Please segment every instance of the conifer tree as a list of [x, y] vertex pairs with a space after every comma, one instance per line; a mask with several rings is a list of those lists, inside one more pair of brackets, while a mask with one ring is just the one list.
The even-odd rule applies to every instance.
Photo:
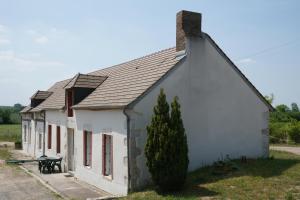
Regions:
[[183, 186], [186, 176], [188, 163], [187, 150], [187, 142], [180, 111], [180, 106], [176, 97], [172, 105], [171, 119], [169, 112], [169, 106], [166, 100], [166, 96], [162, 88], [157, 100], [157, 104], [154, 108], [154, 113], [150, 124], [147, 128], [148, 137], [145, 148], [145, 154], [147, 159], [146, 163], [151, 174], [154, 183], [161, 189], [164, 191], [177, 190]]

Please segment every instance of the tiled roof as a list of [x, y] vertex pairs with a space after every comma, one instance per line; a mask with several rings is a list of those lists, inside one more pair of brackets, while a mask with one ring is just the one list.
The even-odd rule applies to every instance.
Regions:
[[[104, 77], [107, 79], [99, 86], [87, 97], [77, 105], [73, 106], [75, 108], [87, 108], [94, 109], [92, 108], [119, 107], [123, 107], [127, 105], [137, 98], [142, 94], [158, 80], [179, 61], [176, 57], [176, 48], [170, 48], [134, 60], [110, 67], [89, 73], [88, 75], [91, 75], [103, 78]], [[49, 89], [53, 94], [38, 106], [30, 111], [34, 112], [51, 109], [63, 109], [65, 105], [65, 88], [75, 84], [76, 85], [75, 77], [80, 76], [78, 75], [71, 79], [65, 80], [57, 83]], [[86, 76], [81, 74], [83, 79]]]
[[24, 113], [28, 112], [33, 108], [31, 106], [27, 106], [23, 108], [20, 112], [20, 113]]
[[31, 110], [31, 112], [37, 112], [42, 110], [53, 109], [63, 109], [65, 105], [65, 91], [64, 87], [70, 80], [71, 79], [66, 79], [68, 80], [61, 81], [54, 84], [48, 91], [52, 92], [54, 93], [39, 105]]
[[32, 99], [45, 99], [49, 97], [52, 93], [53, 92], [47, 91], [42, 91], [38, 90], [31, 98]]
[[83, 74], [78, 73], [78, 74], [74, 76], [74, 77], [65, 87], [65, 89], [72, 88], [97, 88], [100, 84], [104, 82], [107, 77], [105, 76], [99, 76]]
[[122, 107], [127, 105], [137, 98], [158, 80], [179, 61], [176, 57], [176, 48], [171, 48], [165, 50], [124, 63], [106, 69], [100, 70], [91, 73], [89, 74], [100, 76], [109, 76], [98, 88], [82, 101], [78, 104], [73, 107], [76, 108], [94, 108], [117, 107]]

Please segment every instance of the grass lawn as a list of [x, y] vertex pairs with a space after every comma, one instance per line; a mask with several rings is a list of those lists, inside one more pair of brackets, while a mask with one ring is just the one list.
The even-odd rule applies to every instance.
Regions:
[[21, 140], [21, 125], [19, 124], [0, 124], [0, 141], [3, 141], [14, 142], [18, 140]]
[[274, 199], [300, 199], [300, 156], [289, 153], [277, 151], [270, 151], [270, 156], [274, 157], [274, 159], [262, 159], [252, 160], [247, 163], [242, 163], [239, 161], [233, 161], [239, 166], [239, 170], [230, 173], [226, 175], [212, 175], [212, 167], [205, 167], [189, 174], [185, 188], [180, 192], [176, 193], [162, 194], [157, 192], [152, 188], [139, 192], [132, 193], [125, 198], [130, 200], [139, 199], [191, 199], [199, 199], [202, 197], [206, 197], [206, 199]]
[[0, 148], [0, 160], [6, 160], [11, 158], [11, 154], [7, 148]]

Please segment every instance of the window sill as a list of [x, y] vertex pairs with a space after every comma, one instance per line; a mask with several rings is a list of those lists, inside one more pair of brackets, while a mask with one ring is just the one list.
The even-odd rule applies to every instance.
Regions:
[[93, 168], [90, 166], [84, 166], [85, 169], [87, 169], [91, 170]]
[[103, 178], [109, 181], [112, 181], [113, 180], [111, 175], [107, 176], [108, 175], [103, 175]]

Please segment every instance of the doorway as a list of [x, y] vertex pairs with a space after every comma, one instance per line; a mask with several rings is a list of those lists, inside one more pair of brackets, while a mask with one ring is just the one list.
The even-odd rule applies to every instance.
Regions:
[[75, 171], [74, 153], [74, 129], [70, 128], [68, 128], [67, 135], [67, 157], [68, 163], [67, 168], [68, 166], [68, 171]]

